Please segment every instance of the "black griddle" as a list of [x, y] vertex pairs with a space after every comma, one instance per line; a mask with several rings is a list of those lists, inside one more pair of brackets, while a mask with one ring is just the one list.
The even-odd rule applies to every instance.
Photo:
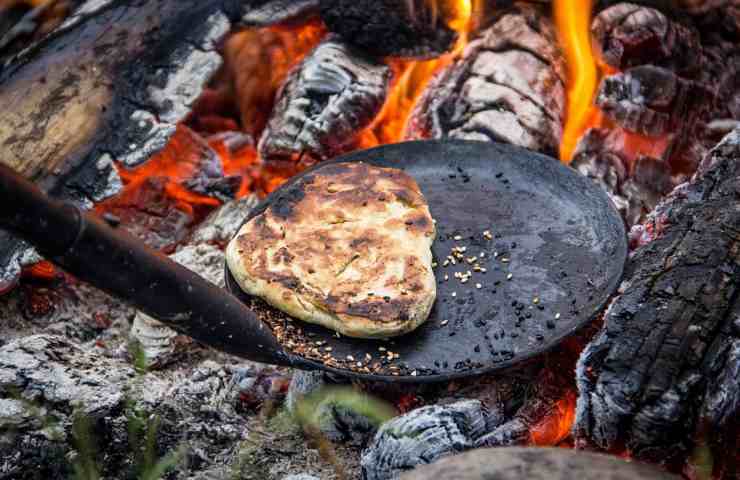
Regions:
[[[515, 147], [490, 143], [455, 141], [421, 141], [384, 146], [343, 156], [334, 162], [355, 161], [403, 169], [417, 181], [437, 222], [438, 236], [433, 248], [437, 261], [437, 301], [428, 321], [414, 332], [386, 341], [350, 339], [320, 327], [287, 318], [284, 314], [243, 293], [226, 270], [227, 293], [90, 214], [52, 200], [6, 167], [0, 166], [0, 224], [35, 245], [48, 258], [85, 281], [134, 304], [139, 309], [205, 344], [253, 360], [305, 369], [322, 369], [346, 376], [372, 380], [410, 382], [433, 382], [497, 371], [549, 350], [594, 318], [617, 288], [628, 251], [623, 223], [605, 193], [598, 186], [553, 159]], [[273, 329], [290, 325], [307, 341], [328, 346], [338, 363], [333, 366], [297, 355], [275, 338]], [[453, 245], [466, 245], [466, 255], [485, 253], [486, 275], [476, 275], [465, 285], [454, 279], [455, 267], [441, 267]], [[364, 361], [366, 353], [379, 360], [381, 347], [398, 354], [400, 358], [370, 373], [357, 372], [356, 361]], [[264, 200], [244, 221], [249, 220], [286, 194], [298, 182], [326, 164], [321, 164], [290, 180]], [[495, 237], [488, 242], [481, 234], [488, 229]]]

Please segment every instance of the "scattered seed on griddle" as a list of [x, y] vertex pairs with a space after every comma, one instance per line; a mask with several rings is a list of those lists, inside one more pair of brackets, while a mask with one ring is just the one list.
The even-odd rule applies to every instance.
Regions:
[[462, 240], [462, 237], [460, 235], [456, 235], [452, 238], [456, 241], [458, 241]]
[[438, 264], [437, 262], [432, 262], [432, 267], [435, 268], [439, 265]]
[[346, 359], [351, 362], [354, 361], [354, 357], [352, 355], [348, 355], [347, 354]]
[[513, 278], [513, 274], [511, 273], [509, 273], [506, 278], [507, 280], [511, 280]]
[[327, 352], [330, 352], [334, 349], [331, 347], [326, 347], [323, 349]]
[[538, 305], [540, 301], [539, 297], [534, 297], [533, 302], [533, 304]]
[[556, 325], [555, 326], [555, 322], [551, 320], [547, 320], [546, 323], [547, 328], [550, 329], [554, 329]]
[[452, 292], [451, 295], [452, 297], [456, 297], [457, 295], [457, 293], [456, 292]]
[[378, 347], [378, 350], [381, 352], [386, 352], [387, 350], [386, 348], [381, 346], [382, 347]]
[[444, 275], [444, 280], [447, 281], [449, 280], [449, 275], [447, 274]]
[[503, 257], [502, 257], [500, 261], [503, 263], [508, 263], [510, 261], [509, 258]]
[[444, 320], [440, 322], [441, 327], [442, 326], [446, 326], [448, 324], [448, 320]]
[[479, 283], [476, 283], [476, 287], [477, 289], [481, 289], [482, 287], [483, 286]]
[[556, 313], [555, 317], [555, 321], [556, 320], [560, 319], [561, 315], [560, 313]]

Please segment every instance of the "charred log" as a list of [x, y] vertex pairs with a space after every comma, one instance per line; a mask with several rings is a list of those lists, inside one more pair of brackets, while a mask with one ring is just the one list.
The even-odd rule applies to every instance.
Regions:
[[505, 142], [542, 152], [554, 154], [559, 146], [563, 120], [565, 99], [564, 86], [564, 65], [550, 20], [544, 17], [537, 8], [524, 6], [503, 16], [469, 45], [462, 57], [441, 73], [429, 86], [412, 114], [406, 135], [408, 139], [431, 138], [454, 138]]
[[457, 33], [448, 26], [447, 22], [457, 15], [455, 1], [447, 0], [430, 2], [426, 0], [320, 0], [321, 8], [321, 17], [331, 31], [337, 33], [347, 42], [364, 49], [373, 55], [424, 58], [434, 57], [450, 50], [457, 40]]
[[264, 159], [290, 159], [296, 162], [305, 156], [314, 160], [323, 160], [342, 152], [344, 147], [351, 143], [361, 131], [371, 123], [384, 104], [389, 85], [390, 68], [369, 58], [361, 52], [347, 45], [335, 37], [331, 37], [319, 44], [290, 75], [278, 94], [277, 101], [259, 144], [259, 151]]
[[666, 67], [677, 73], [686, 74], [694, 72], [701, 68], [702, 63], [699, 33], [692, 27], [669, 18], [660, 11], [646, 6], [629, 3], [619, 3], [600, 12], [595, 18], [592, 24], [592, 32], [601, 57], [609, 65], [620, 70], [635, 66], [649, 63], [654, 65]]
[[520, 480], [524, 478], [531, 480], [563, 480], [576, 478], [584, 480], [616, 480], [624, 478], [632, 478], [646, 480], [677, 480], [681, 477], [668, 474], [650, 466], [602, 455], [577, 453], [563, 449], [512, 448], [504, 449], [483, 449], [444, 459], [431, 465], [421, 467], [401, 477], [402, 480], [450, 479], [461, 480]]
[[740, 384], [737, 380], [739, 335], [737, 326], [740, 268], [738, 231], [740, 227], [740, 131], [734, 131], [716, 148], [692, 182], [678, 189], [655, 210], [645, 225], [633, 232], [643, 246], [637, 249], [628, 265], [622, 290], [606, 314], [604, 329], [587, 347], [579, 360], [577, 375], [579, 394], [575, 434], [581, 446], [591, 445], [604, 449], [616, 449], [624, 445], [634, 456], [664, 462], [686, 452], [697, 432], [710, 431], [713, 439], [725, 435], [740, 407]]

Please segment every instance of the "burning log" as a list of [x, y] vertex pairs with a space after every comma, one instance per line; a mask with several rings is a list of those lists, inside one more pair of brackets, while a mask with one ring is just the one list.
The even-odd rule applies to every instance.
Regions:
[[619, 3], [600, 12], [595, 18], [592, 24], [592, 33], [602, 60], [616, 69], [622, 70], [636, 65], [651, 64], [664, 67], [681, 74], [696, 72], [702, 66], [701, 47], [698, 33], [695, 28], [670, 19], [660, 11], [646, 6], [629, 3]]
[[297, 162], [305, 156], [315, 161], [329, 158], [338, 154], [357, 137], [360, 132], [372, 122], [383, 106], [389, 86], [390, 70], [387, 66], [372, 59], [335, 37], [330, 37], [324, 41], [291, 73], [278, 94], [277, 101], [259, 144], [259, 151], [264, 159], [288, 159]]
[[507, 448], [505, 449], [482, 449], [438, 461], [430, 465], [421, 467], [401, 477], [402, 480], [450, 479], [461, 480], [521, 480], [525, 478], [529, 480], [569, 480], [575, 478], [582, 480], [616, 480], [626, 478], [646, 480], [678, 480], [679, 477], [662, 472], [656, 468], [603, 455], [577, 453], [563, 449]]
[[555, 155], [560, 143], [565, 103], [563, 58], [558, 48], [551, 22], [536, 7], [524, 6], [517, 10], [504, 15], [467, 47], [462, 57], [447, 68], [431, 83], [410, 118], [406, 135], [409, 139], [432, 138], [453, 138], [504, 142]]
[[376, 56], [390, 56], [424, 58], [434, 57], [450, 50], [457, 40], [457, 34], [448, 24], [460, 14], [455, 1], [448, 0], [320, 0], [321, 16], [330, 31], [337, 33], [346, 41], [363, 49]]
[[740, 229], [740, 202], [738, 192], [740, 177], [740, 131], [735, 130], [717, 147], [691, 182], [677, 189], [652, 214], [644, 226], [632, 230], [639, 247], [628, 265], [622, 290], [606, 314], [604, 330], [587, 346], [579, 361], [577, 375], [579, 394], [575, 432], [579, 444], [614, 450], [624, 445], [636, 457], [666, 462], [686, 452], [697, 435], [708, 432], [710, 444], [738, 426], [732, 424], [740, 409], [739, 367], [740, 363], [740, 330], [738, 326], [740, 262], [737, 233]]
[[[122, 185], [115, 172], [113, 160], [132, 167], [143, 162], [166, 145], [209, 79], [222, 63], [215, 45], [236, 21], [240, 20], [247, 7], [236, 9], [228, 2], [169, 1], [130, 4], [123, 2], [86, 2], [54, 32], [10, 61], [0, 72], [0, 102], [5, 110], [0, 123], [0, 141], [4, 154], [1, 161], [35, 181], [51, 194], [72, 199], [86, 207], [118, 192]], [[25, 246], [0, 232], [0, 283], [11, 286], [17, 279]]]

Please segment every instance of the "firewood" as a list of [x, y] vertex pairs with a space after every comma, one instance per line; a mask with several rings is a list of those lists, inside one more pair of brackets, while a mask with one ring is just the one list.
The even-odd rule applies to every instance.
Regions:
[[676, 189], [651, 215], [645, 225], [632, 231], [635, 243], [640, 245], [629, 262], [621, 291], [607, 312], [603, 330], [585, 349], [579, 361], [577, 372], [579, 394], [575, 435], [580, 445], [616, 450], [624, 444], [635, 457], [662, 462], [686, 453], [697, 433], [709, 431], [714, 441], [730, 430], [740, 409], [740, 384], [738, 377], [740, 361], [740, 329], [738, 325], [740, 278], [740, 195], [740, 130], [735, 130], [706, 159], [704, 166], [691, 182]]

